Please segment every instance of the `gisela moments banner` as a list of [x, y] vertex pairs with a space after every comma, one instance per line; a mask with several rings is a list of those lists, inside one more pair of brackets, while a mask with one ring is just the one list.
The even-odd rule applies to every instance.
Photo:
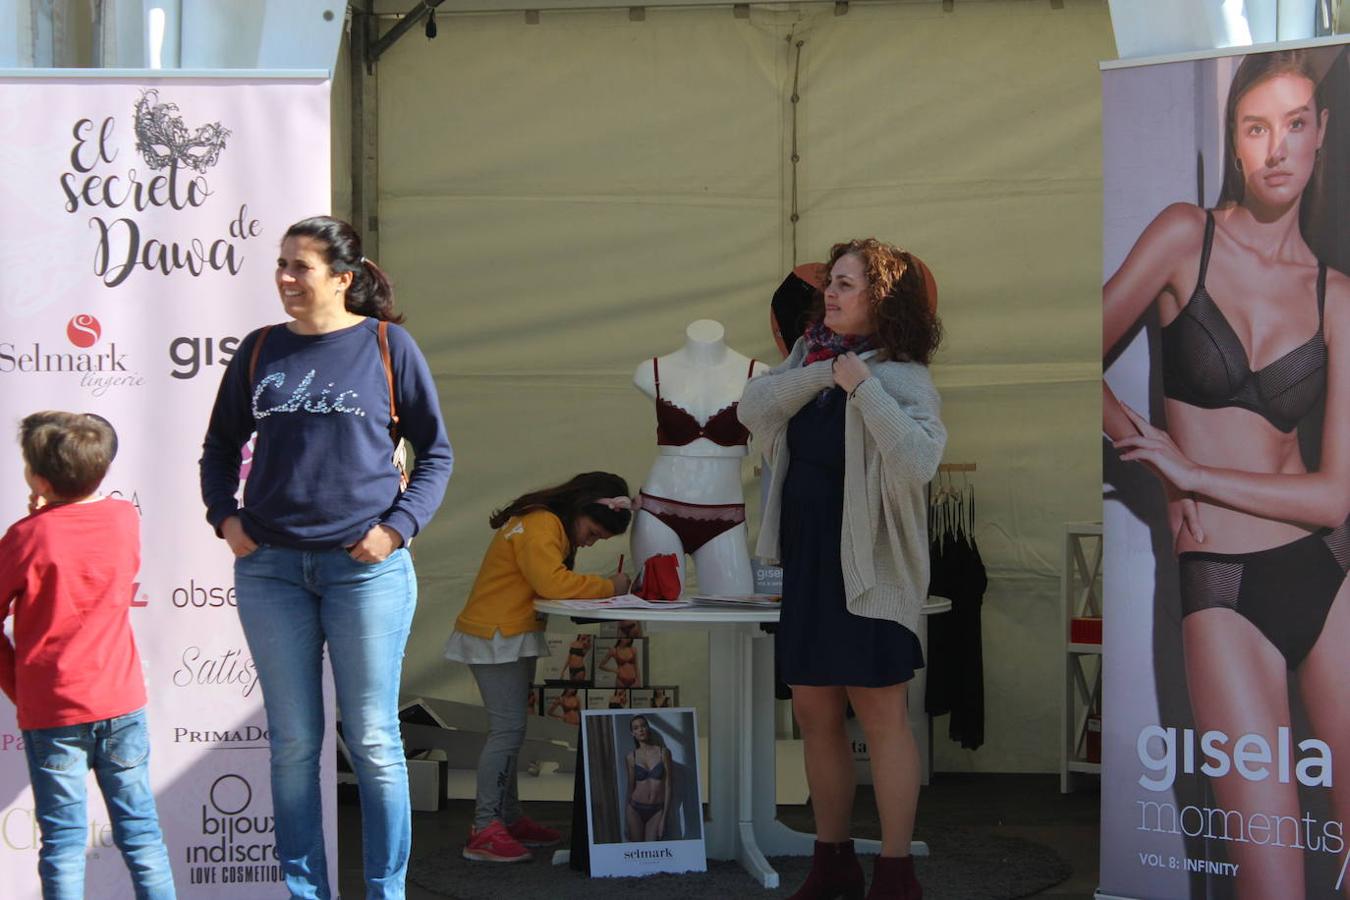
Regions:
[[1109, 64], [1103, 74], [1104, 258], [1104, 460], [1105, 609], [1101, 894], [1130, 898], [1343, 897], [1345, 892], [1350, 764], [1350, 588], [1350, 377], [1350, 101], [1350, 56], [1343, 40], [1147, 64]]

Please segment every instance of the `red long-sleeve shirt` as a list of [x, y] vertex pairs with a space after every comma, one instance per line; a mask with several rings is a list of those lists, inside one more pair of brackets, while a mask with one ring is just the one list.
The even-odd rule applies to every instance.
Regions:
[[140, 564], [138, 513], [129, 502], [102, 498], [96, 501], [47, 507], [16, 522], [0, 540], [0, 621], [13, 613], [13, 645], [0, 631], [0, 688], [16, 704], [19, 728], [30, 730], [86, 723], [130, 713], [146, 705], [144, 678], [129, 619], [134, 580]]

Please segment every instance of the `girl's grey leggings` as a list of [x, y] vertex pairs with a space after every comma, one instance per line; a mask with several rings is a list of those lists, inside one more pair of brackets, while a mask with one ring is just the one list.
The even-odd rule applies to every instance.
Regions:
[[470, 669], [477, 682], [489, 720], [489, 733], [478, 763], [474, 827], [480, 829], [497, 819], [506, 824], [514, 822], [520, 815], [517, 787], [517, 760], [525, 738], [528, 694], [535, 675], [537, 657], [523, 657], [513, 662], [494, 664], [471, 664]]

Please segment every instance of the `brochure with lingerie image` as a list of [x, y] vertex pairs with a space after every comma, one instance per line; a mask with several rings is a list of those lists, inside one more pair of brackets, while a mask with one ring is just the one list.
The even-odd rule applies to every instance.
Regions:
[[610, 687], [634, 688], [646, 686], [648, 682], [648, 638], [597, 637], [595, 641], [594, 660], [594, 683], [597, 688]]

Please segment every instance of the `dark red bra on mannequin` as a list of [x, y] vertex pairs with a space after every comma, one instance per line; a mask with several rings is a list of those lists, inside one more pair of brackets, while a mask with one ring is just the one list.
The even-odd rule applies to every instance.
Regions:
[[[653, 368], [656, 388], [657, 446], [685, 446], [700, 438], [705, 438], [723, 447], [745, 446], [749, 439], [749, 432], [736, 416], [737, 401], [715, 412], [706, 422], [701, 424], [693, 415], [660, 396], [659, 364], [657, 358], [653, 356]], [[753, 374], [755, 360], [751, 359], [747, 374], [747, 381]]]

